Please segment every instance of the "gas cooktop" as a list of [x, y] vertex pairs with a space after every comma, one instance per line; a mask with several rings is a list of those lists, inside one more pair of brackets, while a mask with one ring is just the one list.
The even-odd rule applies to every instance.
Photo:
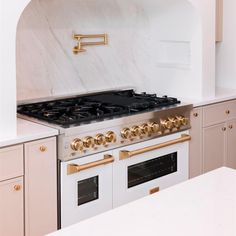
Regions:
[[113, 91], [81, 96], [72, 97], [58, 100], [35, 103], [27, 104], [18, 106], [17, 111], [20, 114], [39, 119], [49, 123], [58, 125], [65, 128], [74, 125], [79, 125], [96, 121], [135, 114], [154, 110], [157, 108], [162, 108], [181, 103], [176, 98], [168, 97], [167, 96], [159, 97], [155, 94], [137, 93], [133, 90], [123, 90], [121, 91]]

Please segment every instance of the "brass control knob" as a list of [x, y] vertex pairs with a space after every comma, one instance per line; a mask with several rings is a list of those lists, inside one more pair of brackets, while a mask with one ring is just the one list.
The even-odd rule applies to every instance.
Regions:
[[180, 124], [184, 126], [188, 125], [188, 118], [187, 118], [183, 116], [176, 116], [176, 119], [180, 121], [182, 123]]
[[104, 135], [102, 134], [97, 134], [95, 137], [95, 144], [100, 146], [101, 145], [105, 145], [106, 143], [106, 139]]
[[169, 130], [173, 128], [173, 125], [172, 120], [171, 122], [168, 118], [167, 120], [161, 120], [161, 125], [164, 129], [168, 129]]
[[84, 138], [83, 141], [83, 146], [86, 148], [93, 148], [95, 145], [95, 141], [93, 137], [89, 136], [88, 136]]
[[131, 132], [129, 128], [125, 128], [123, 129], [122, 129], [121, 133], [121, 137], [125, 139], [129, 139], [131, 136]]
[[140, 135], [141, 134], [141, 130], [140, 130], [139, 126], [133, 126], [131, 129], [131, 135], [134, 137], [136, 137]]
[[75, 138], [71, 144], [71, 149], [75, 151], [82, 151], [83, 149], [83, 143], [81, 139], [77, 138]]
[[150, 127], [152, 133], [155, 133], [159, 131], [160, 127], [160, 125], [156, 122], [152, 122], [147, 125]]
[[115, 143], [116, 141], [116, 134], [112, 131], [108, 131], [105, 136], [105, 141], [109, 143]]
[[180, 120], [175, 118], [172, 118], [172, 122], [174, 127], [176, 128], [180, 128], [182, 124]]
[[151, 131], [151, 130], [150, 126], [146, 123], [144, 124], [143, 124], [139, 127], [141, 132], [141, 134], [148, 135]]

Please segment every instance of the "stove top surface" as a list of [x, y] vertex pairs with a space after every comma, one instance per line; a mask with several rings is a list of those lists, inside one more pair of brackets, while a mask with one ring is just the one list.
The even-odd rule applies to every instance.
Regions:
[[99, 121], [112, 118], [131, 115], [154, 110], [157, 108], [162, 108], [181, 103], [176, 98], [168, 97], [167, 96], [159, 97], [155, 94], [140, 93], [140, 94], [134, 92], [134, 90], [123, 90], [121, 91], [114, 91], [99, 93], [97, 94], [80, 96], [50, 101], [28, 104], [18, 106], [17, 111], [20, 114], [39, 119], [49, 123], [58, 125], [65, 128], [69, 127], [72, 125], [79, 125], [89, 123], [95, 121]]

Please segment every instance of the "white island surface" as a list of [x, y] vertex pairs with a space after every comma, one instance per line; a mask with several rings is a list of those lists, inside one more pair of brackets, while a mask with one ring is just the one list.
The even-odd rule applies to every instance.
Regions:
[[51, 234], [49, 236], [143, 236], [236, 236], [236, 170], [224, 168], [219, 169], [177, 185], [131, 203], [107, 212]]

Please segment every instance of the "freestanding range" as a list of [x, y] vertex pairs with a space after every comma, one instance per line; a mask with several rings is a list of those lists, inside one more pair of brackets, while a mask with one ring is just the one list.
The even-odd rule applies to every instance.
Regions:
[[158, 97], [154, 94], [136, 93], [132, 90], [120, 90], [118, 91], [110, 91], [87, 95], [21, 105], [18, 106], [18, 113], [21, 117], [51, 126], [58, 129], [60, 133], [58, 140], [58, 161], [60, 181], [59, 187], [60, 199], [60, 219], [61, 227], [64, 227], [136, 199], [156, 192], [162, 189], [188, 179], [188, 142], [190, 138], [188, 131], [190, 127], [189, 118], [192, 105], [180, 103], [176, 98], [165, 97]]

